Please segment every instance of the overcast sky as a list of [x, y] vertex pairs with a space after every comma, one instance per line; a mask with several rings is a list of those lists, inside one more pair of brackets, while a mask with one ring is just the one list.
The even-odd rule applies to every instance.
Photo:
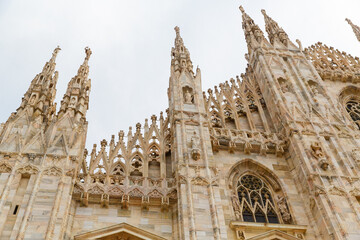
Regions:
[[120, 129], [127, 131], [129, 126], [134, 126], [137, 122], [144, 123], [144, 119], [165, 110], [168, 106], [167, 91], [170, 68], [170, 53], [175, 37], [174, 26], [179, 25], [185, 44], [190, 52], [194, 67], [198, 65], [202, 71], [203, 91], [244, 72], [246, 64], [244, 57], [246, 45], [241, 24], [240, 4], [244, 6], [245, 10], [264, 31], [264, 21], [260, 9], [264, 9], [287, 32], [291, 40], [300, 39], [304, 47], [319, 41], [356, 56], [360, 56], [360, 43], [356, 39], [351, 28], [345, 21], [346, 17], [350, 18], [354, 23], [360, 25], [360, 0], [245, 0], [241, 1], [231, 0], [141, 0], [122, 1], [64, 0], [59, 1], [39, 0], [0, 0], [0, 108], [0, 122], [5, 122], [12, 112], [17, 109], [25, 92], [34, 76], [41, 71], [44, 64], [49, 59], [54, 48], [59, 44], [62, 49], [58, 56], [56, 68], [59, 72], [57, 100], [59, 106], [69, 80], [75, 75], [84, 58], [84, 46], [90, 46], [93, 53], [89, 62], [92, 87], [90, 98], [90, 106], [87, 116], [89, 123], [87, 146], [91, 148], [93, 143], [99, 143], [103, 138], [110, 139], [111, 134], [117, 135]]

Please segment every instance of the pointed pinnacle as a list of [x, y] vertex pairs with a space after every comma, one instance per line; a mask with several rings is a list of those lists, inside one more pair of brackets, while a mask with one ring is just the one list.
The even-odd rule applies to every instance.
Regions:
[[61, 49], [58, 45], [53, 51], [51, 59], [51, 61], [55, 61], [56, 58], [58, 53]]
[[345, 20], [347, 21], [352, 28], [354, 33], [355, 33], [357, 39], [360, 41], [360, 27], [352, 23], [352, 21], [350, 19], [346, 18]]
[[264, 8], [263, 10], [262, 8], [261, 12], [263, 15], [265, 19], [265, 21], [267, 21], [272, 22], [272, 23], [277, 25], [276, 21], [272, 19], [272, 18], [268, 16]]

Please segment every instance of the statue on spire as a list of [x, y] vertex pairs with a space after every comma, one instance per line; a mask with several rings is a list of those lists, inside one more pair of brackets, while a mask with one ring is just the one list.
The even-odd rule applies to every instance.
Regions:
[[345, 20], [347, 21], [352, 28], [354, 33], [355, 33], [356, 37], [358, 40], [359, 42], [360, 40], [360, 27], [352, 23], [352, 21], [350, 19], [346, 18]]
[[175, 26], [174, 29], [176, 32], [176, 34], [179, 34], [180, 32], [180, 28], [177, 26]]
[[55, 61], [56, 58], [58, 53], [61, 49], [58, 45], [53, 51], [51, 59], [51, 61]]
[[85, 60], [87, 60], [88, 61], [92, 53], [91, 49], [89, 47], [85, 47], [85, 51], [86, 55]]

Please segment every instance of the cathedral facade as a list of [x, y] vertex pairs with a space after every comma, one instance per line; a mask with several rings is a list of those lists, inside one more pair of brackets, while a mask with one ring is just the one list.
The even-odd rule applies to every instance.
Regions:
[[[304, 48], [299, 40], [293, 41], [281, 27], [263, 10], [268, 38], [241, 6], [242, 24], [248, 49], [246, 56], [248, 66], [243, 73], [203, 93], [200, 68], [194, 70], [190, 55], [176, 26], [175, 46], [171, 49], [171, 67], [168, 92], [169, 106], [165, 112], [137, 124], [127, 132], [122, 131], [89, 150], [85, 149], [88, 122], [86, 118], [91, 87], [89, 72], [90, 48], [85, 49], [85, 60], [69, 83], [58, 111], [54, 102], [58, 77], [55, 60], [60, 48], [56, 48], [41, 72], [35, 76], [18, 109], [0, 127], [0, 239], [59, 239], [184, 240], [232, 239], [245, 240], [297, 240], [301, 239], [342, 240], [360, 240], [360, 59], [320, 43]], [[360, 28], [347, 19], [359, 41]]]

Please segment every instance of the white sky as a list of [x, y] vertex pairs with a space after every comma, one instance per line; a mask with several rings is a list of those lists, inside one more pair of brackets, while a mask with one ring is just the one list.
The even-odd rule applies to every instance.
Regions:
[[244, 57], [246, 45], [241, 24], [240, 4], [244, 6], [245, 10], [265, 32], [261, 9], [265, 9], [269, 15], [287, 32], [291, 40], [300, 39], [304, 47], [319, 41], [356, 56], [360, 56], [360, 43], [356, 39], [351, 28], [345, 21], [346, 17], [350, 18], [354, 23], [360, 25], [360, 0], [242, 0], [180, 0], [176, 1], [162, 0], [103, 1], [87, 0], [64, 0], [60, 1], [36, 0], [0, 0], [0, 105], [0, 122], [5, 122], [12, 112], [17, 109], [25, 92], [34, 76], [41, 71], [44, 64], [49, 59], [54, 48], [59, 44], [62, 49], [58, 56], [56, 68], [59, 72], [58, 90], [56, 100], [59, 106], [69, 80], [75, 75], [84, 58], [84, 46], [90, 46], [93, 53], [90, 60], [90, 77], [92, 81], [92, 90], [90, 96], [90, 107], [87, 117], [89, 124], [87, 143], [88, 148], [104, 139], [110, 140], [110, 136], [122, 129], [127, 132], [129, 126], [134, 126], [137, 122], [144, 123], [144, 119], [165, 110], [168, 106], [167, 91], [170, 68], [170, 53], [175, 37], [174, 26], [179, 25], [185, 44], [190, 52], [194, 67], [198, 65], [202, 71], [203, 91], [244, 72], [246, 64]]

